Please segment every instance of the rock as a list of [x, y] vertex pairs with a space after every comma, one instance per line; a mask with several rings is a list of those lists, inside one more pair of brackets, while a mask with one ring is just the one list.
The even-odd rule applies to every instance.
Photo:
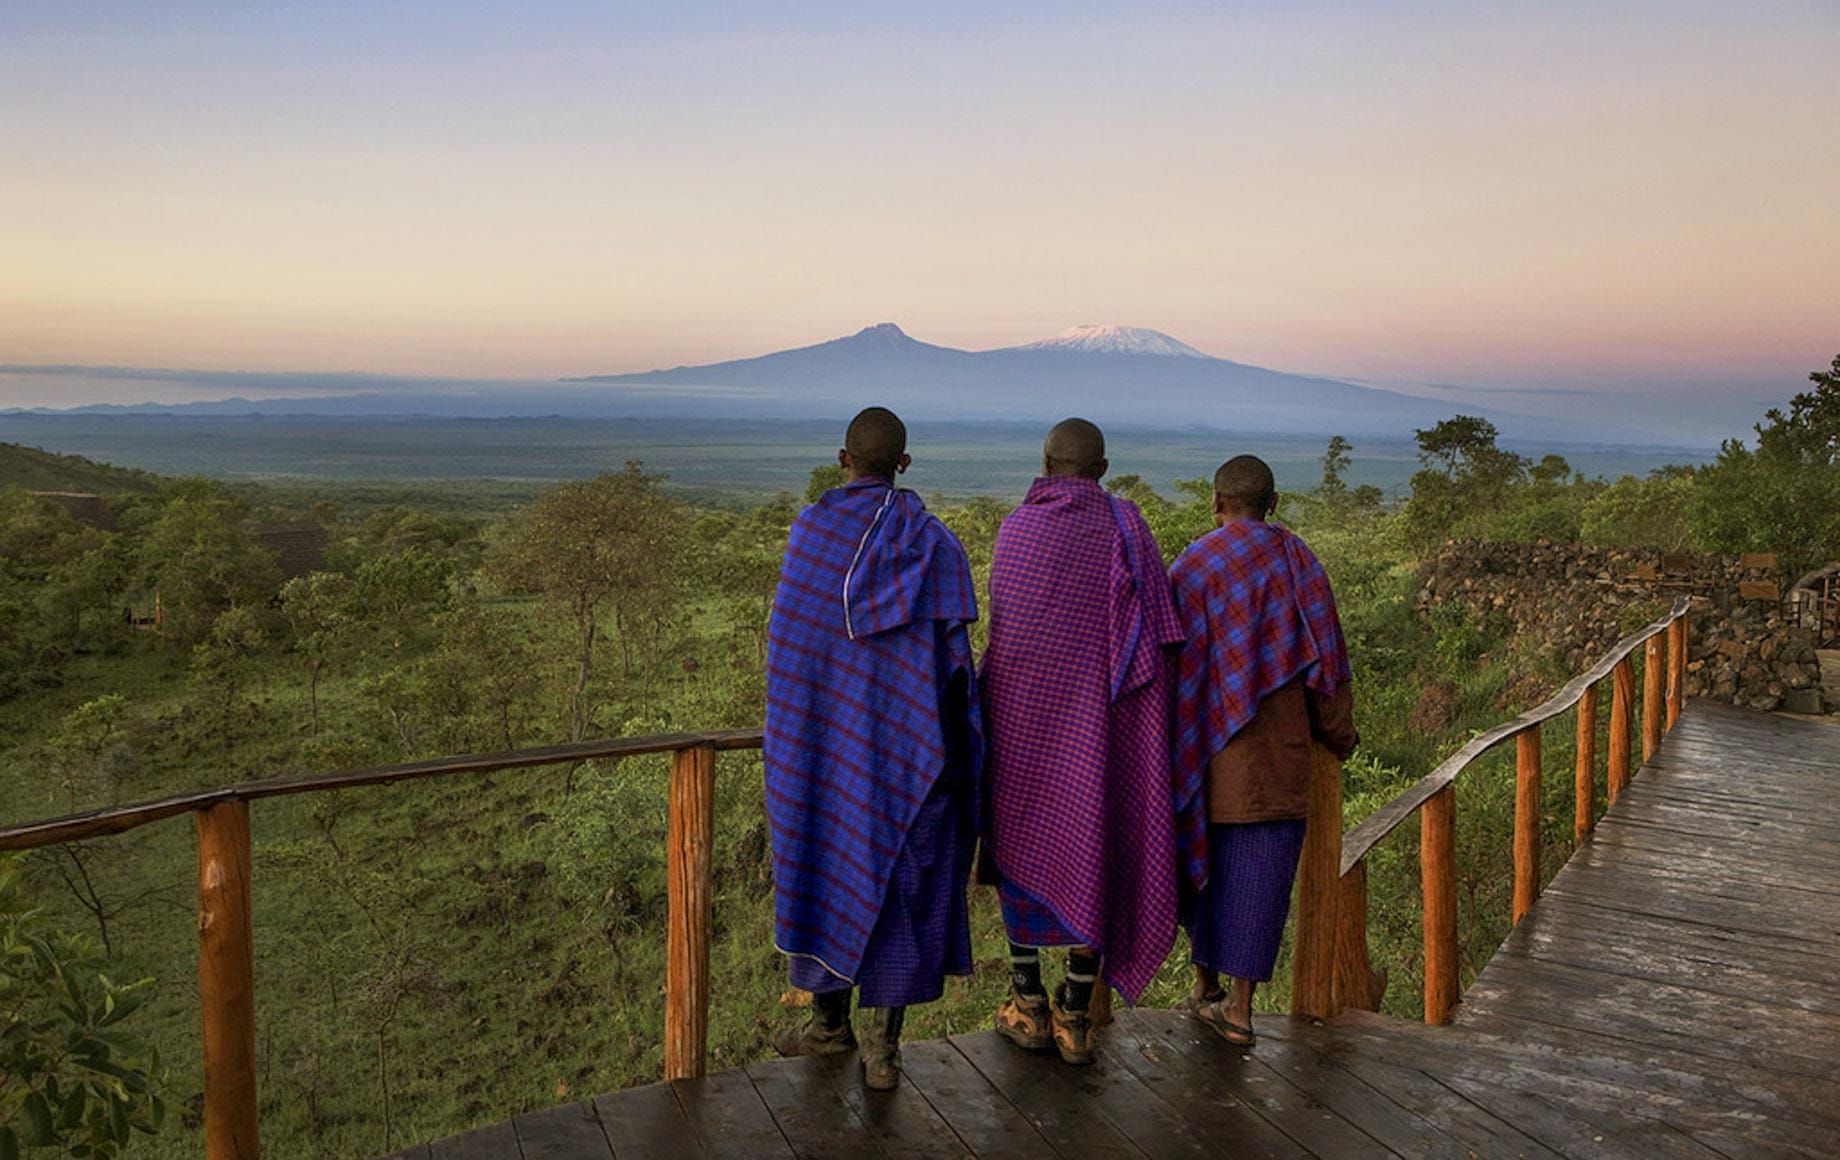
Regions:
[[1819, 715], [1824, 711], [1823, 700], [1820, 690], [1816, 688], [1797, 687], [1792, 689], [1782, 698], [1781, 707], [1788, 712], [1812, 715]]

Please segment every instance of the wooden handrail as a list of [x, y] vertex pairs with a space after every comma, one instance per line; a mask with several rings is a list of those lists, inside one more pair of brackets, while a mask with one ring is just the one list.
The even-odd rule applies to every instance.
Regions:
[[204, 1080], [204, 1118], [207, 1160], [256, 1160], [260, 1155], [257, 1078], [249, 802], [263, 798], [382, 785], [398, 781], [662, 753], [672, 754], [669, 793], [665, 1078], [674, 1079], [703, 1075], [707, 1050], [715, 769], [717, 751], [761, 748], [763, 734], [757, 728], [619, 738], [485, 754], [463, 755], [334, 773], [258, 780], [0, 829], [0, 851], [20, 850], [114, 834], [185, 813], [195, 814], [199, 868], [198, 959]]
[[[1341, 850], [1342, 891], [1300, 890], [1299, 936], [1294, 952], [1296, 979], [1315, 979], [1322, 966], [1306, 962], [1303, 909], [1317, 895], [1333, 897], [1341, 912], [1333, 918], [1344, 932], [1365, 931], [1365, 858], [1374, 845], [1414, 813], [1419, 815], [1424, 954], [1424, 1019], [1441, 1025], [1459, 1000], [1455, 854], [1455, 780], [1481, 754], [1512, 737], [1517, 749], [1513, 860], [1512, 922], [1519, 924], [1540, 893], [1542, 725], [1576, 706], [1578, 749], [1575, 771], [1574, 837], [1582, 842], [1594, 824], [1594, 772], [1598, 682], [1614, 675], [1608, 779], [1610, 801], [1614, 802], [1629, 778], [1630, 724], [1634, 683], [1630, 656], [1639, 646], [1646, 649], [1643, 715], [1644, 761], [1653, 753], [1663, 732], [1677, 721], [1684, 693], [1690, 598], [1681, 596], [1666, 616], [1622, 639], [1598, 661], [1539, 706], [1472, 739], [1438, 767], [1344, 835]], [[1333, 949], [1332, 985], [1326, 998], [1313, 998], [1311, 1014], [1327, 1019], [1349, 1006], [1377, 1010], [1379, 997], [1365, 947], [1344, 936]]]
[[1584, 691], [1611, 674], [1618, 664], [1653, 637], [1666, 632], [1672, 621], [1687, 614], [1689, 597], [1678, 597], [1670, 613], [1619, 641], [1590, 669], [1572, 679], [1545, 702], [1514, 719], [1479, 734], [1433, 770], [1343, 835], [1340, 870], [1344, 875], [1382, 839], [1415, 813], [1429, 798], [1454, 781], [1473, 760], [1499, 744], [1568, 711], [1582, 698]]
[[757, 749], [762, 745], [762, 730], [737, 729], [608, 739], [483, 754], [462, 755], [326, 774], [293, 776], [245, 782], [67, 816], [0, 828], [0, 852], [33, 848], [118, 833], [162, 819], [228, 802], [390, 784], [398, 781], [671, 752], [707, 745], [718, 751]]

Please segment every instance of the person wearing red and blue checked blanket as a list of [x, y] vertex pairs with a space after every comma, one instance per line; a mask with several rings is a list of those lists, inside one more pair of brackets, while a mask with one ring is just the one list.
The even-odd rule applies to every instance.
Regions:
[[1359, 740], [1353, 724], [1350, 663], [1328, 579], [1319, 561], [1298, 536], [1268, 520], [1278, 501], [1270, 467], [1254, 456], [1239, 456], [1222, 465], [1213, 481], [1216, 530], [1191, 544], [1170, 568], [1178, 610], [1188, 636], [1178, 667], [1173, 758], [1179, 775], [1205, 779], [1208, 876], [1187, 920], [1197, 980], [1191, 998], [1195, 1014], [1236, 1046], [1253, 1045], [1252, 1002], [1255, 985], [1272, 977], [1303, 841], [1314, 744], [1323, 744], [1345, 760]]
[[[980, 878], [995, 878], [1010, 943], [1011, 991], [994, 1016], [999, 1034], [1030, 1050], [1056, 1048], [1067, 1063], [1093, 1062], [1090, 999], [1101, 975], [1134, 1002], [1155, 974], [1175, 939], [1178, 897], [1178, 800], [1198, 803], [1199, 778], [1187, 792], [1172, 784], [1168, 733], [1176, 649], [1184, 642], [1158, 545], [1136, 505], [1108, 493], [1099, 481], [1108, 468], [1102, 431], [1084, 419], [1067, 419], [1050, 430], [1044, 446], [1044, 472], [997, 531], [990, 581], [990, 634], [979, 676], [987, 726], [985, 852]], [[1040, 952], [1043, 947], [1069, 947], [1066, 977], [1051, 1000], [1041, 978]], [[1191, 812], [1193, 840], [1199, 841], [1202, 816]]]
[[773, 849], [777, 947], [790, 956], [791, 984], [814, 994], [811, 1020], [778, 1033], [774, 1045], [785, 1055], [835, 1054], [859, 1048], [849, 1015], [853, 988], [867, 1016], [860, 1047], [866, 1086], [885, 1091], [899, 1084], [899, 1036], [906, 1007], [940, 998], [946, 976], [972, 970], [967, 891], [975, 838], [982, 740], [968, 627], [978, 612], [964, 548], [914, 493], [893, 482], [909, 466], [905, 428], [891, 411], [872, 406], [852, 420], [839, 459], [849, 479], [800, 513], [791, 530], [769, 628], [764, 754], [766, 802]]

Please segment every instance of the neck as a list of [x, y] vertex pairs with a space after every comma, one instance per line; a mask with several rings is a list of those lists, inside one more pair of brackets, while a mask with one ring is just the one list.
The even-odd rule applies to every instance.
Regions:
[[884, 484], [891, 487], [895, 485], [893, 476], [851, 469], [848, 476], [848, 481], [852, 483], [868, 480]]

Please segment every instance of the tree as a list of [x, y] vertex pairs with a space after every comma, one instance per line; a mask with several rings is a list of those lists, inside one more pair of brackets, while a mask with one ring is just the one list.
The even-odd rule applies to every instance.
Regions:
[[1322, 460], [1323, 468], [1322, 482], [1317, 492], [1321, 497], [1332, 502], [1342, 499], [1347, 495], [1347, 487], [1342, 477], [1352, 462], [1351, 453], [1353, 445], [1341, 435], [1334, 435], [1329, 442]]
[[318, 735], [320, 723], [318, 689], [324, 669], [347, 649], [353, 629], [354, 586], [349, 578], [338, 573], [314, 572], [289, 581], [280, 591], [281, 610], [292, 632], [293, 649], [302, 657], [308, 676], [311, 733]]
[[230, 751], [237, 721], [245, 706], [242, 694], [248, 674], [249, 661], [267, 641], [266, 629], [258, 615], [248, 607], [231, 607], [222, 612], [213, 622], [205, 638], [193, 647], [191, 665], [193, 677], [206, 690], [205, 715], [208, 726], [221, 740], [226, 756]]
[[358, 567], [353, 583], [353, 615], [373, 631], [369, 638], [393, 651], [400, 651], [411, 639], [431, 624], [433, 616], [446, 608], [450, 599], [451, 563], [423, 548], [411, 548], [367, 559]]
[[1831, 370], [1810, 373], [1814, 389], [1794, 396], [1787, 413], [1772, 408], [1755, 428], [1757, 447], [1752, 451], [1736, 440], [1726, 440], [1715, 462], [1698, 472], [1689, 516], [1696, 541], [1705, 549], [1730, 553], [1754, 551], [1776, 552], [1791, 574], [1840, 558], [1840, 356], [1836, 356]]
[[1645, 480], [1627, 474], [1593, 497], [1582, 510], [1581, 537], [1585, 542], [1602, 545], [1646, 547], [1665, 552], [1677, 552], [1689, 546], [1692, 534], [1689, 515], [1694, 489], [1693, 468], [1665, 467], [1652, 472]]
[[847, 481], [847, 471], [838, 464], [819, 464], [812, 469], [804, 496], [805, 503], [810, 504], [816, 503], [827, 490], [843, 486]]
[[632, 636], [648, 624], [655, 627], [671, 609], [682, 582], [679, 565], [685, 551], [680, 533], [687, 520], [687, 509], [662, 491], [663, 476], [647, 473], [633, 460], [620, 472], [562, 485], [541, 494], [521, 513], [487, 562], [490, 572], [510, 590], [537, 594], [566, 618], [574, 633], [576, 677], [569, 698], [570, 738], [580, 741], [586, 734], [591, 714], [588, 692], [604, 613], [611, 610], [626, 675], [633, 669]]
[[246, 508], [215, 485], [199, 481], [183, 481], [173, 491], [158, 519], [147, 529], [139, 554], [148, 585], [158, 587], [166, 611], [165, 632], [183, 643], [194, 644], [206, 638], [220, 614], [235, 606], [262, 603], [273, 595], [281, 580], [275, 558], [245, 531]]

